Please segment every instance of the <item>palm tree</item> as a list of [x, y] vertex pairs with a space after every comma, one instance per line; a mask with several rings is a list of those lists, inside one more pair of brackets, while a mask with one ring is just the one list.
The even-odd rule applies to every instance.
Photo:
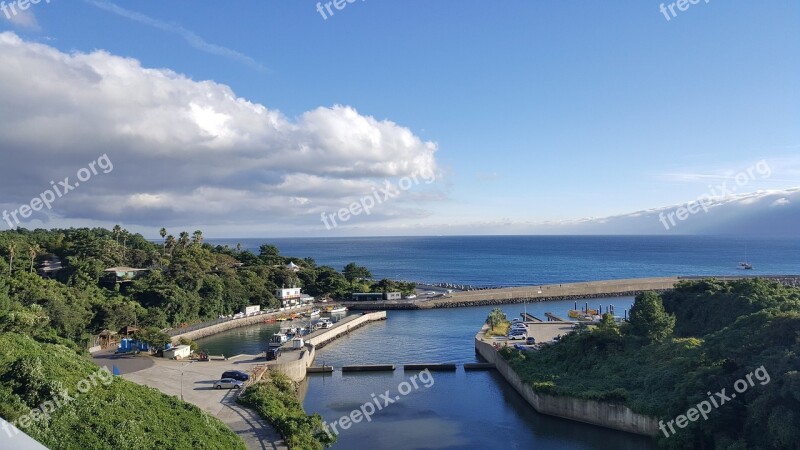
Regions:
[[[165, 239], [167, 235], [167, 231], [166, 228], [162, 227], [159, 232], [159, 233], [163, 240], [164, 239]], [[166, 241], [164, 241], [164, 244], [162, 252], [162, 257], [166, 256], [165, 255], [166, 249]]]
[[485, 323], [490, 325], [491, 329], [494, 330], [494, 328], [507, 320], [505, 313], [499, 308], [494, 308], [490, 313], [487, 318]]
[[34, 244], [29, 247], [29, 253], [31, 260], [30, 268], [30, 272], [33, 273], [33, 271], [35, 259], [37, 255], [41, 250], [41, 249], [38, 244]]
[[201, 244], [203, 240], [203, 235], [201, 230], [196, 230], [193, 234], [192, 239], [194, 244], [197, 245]]
[[13, 242], [8, 244], [9, 256], [9, 276], [11, 276], [13, 267], [13, 262], [16, 255], [16, 246]]
[[126, 247], [127, 240], [130, 234], [129, 233], [127, 230], [122, 230], [121, 235], [122, 233], [123, 241], [123, 260], [125, 259]]
[[179, 242], [185, 250], [189, 242], [189, 236], [188, 232], [184, 231], [182, 231], [179, 236]]
[[118, 245], [119, 243], [119, 236], [121, 232], [121, 228], [118, 224], [113, 227], [113, 233], [115, 236], [115, 238]]
[[176, 244], [176, 240], [175, 240], [174, 236], [170, 235], [166, 237], [165, 244], [165, 249], [168, 248], [170, 249], [170, 253], [172, 256], [172, 251], [174, 248]]

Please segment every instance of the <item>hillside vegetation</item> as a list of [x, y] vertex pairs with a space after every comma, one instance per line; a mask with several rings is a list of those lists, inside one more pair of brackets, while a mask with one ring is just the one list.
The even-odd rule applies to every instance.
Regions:
[[667, 437], [661, 432], [657, 440], [662, 448], [727, 449], [800, 449], [800, 290], [759, 279], [728, 282], [711, 280], [680, 283], [675, 290], [661, 295], [646, 293], [637, 297], [629, 323], [619, 326], [607, 317], [600, 325], [571, 333], [556, 344], [537, 352], [524, 352], [508, 349], [502, 352], [520, 376], [538, 392], [623, 403], [640, 413], [653, 416], [666, 422], [675, 418], [722, 389], [732, 394], [734, 383], [761, 368], [768, 374], [743, 393], [710, 412], [707, 420], [701, 418]]
[[114, 448], [137, 449], [245, 449], [243, 442], [221, 422], [194, 406], [165, 395], [154, 389], [127, 382], [106, 372], [98, 376], [100, 368], [76, 355], [74, 351], [60, 345], [38, 343], [28, 336], [16, 333], [3, 333], [0, 338], [0, 415], [52, 450], [63, 449], [105, 449]]
[[[159, 392], [118, 379], [97, 386], [66, 404], [50, 406], [64, 389], [74, 392], [78, 384], [92, 375], [96, 382], [99, 368], [87, 360], [87, 348], [95, 343], [93, 337], [104, 330], [117, 331], [132, 324], [140, 328], [138, 337], [158, 347], [169, 339], [160, 331], [237, 313], [250, 304], [272, 309], [280, 306], [274, 294], [279, 286], [296, 286], [312, 296], [342, 298], [355, 291], [413, 291], [413, 284], [383, 280], [375, 281], [367, 268], [349, 264], [341, 270], [318, 265], [312, 260], [282, 256], [275, 246], [263, 244], [257, 254], [243, 249], [206, 244], [201, 231], [182, 232], [176, 237], [161, 229], [162, 241], [152, 242], [116, 226], [113, 230], [100, 229], [16, 230], [0, 232], [0, 417], [19, 424], [24, 431], [52, 449], [99, 449], [118, 448], [141, 449], [243, 449], [243, 442], [224, 425], [193, 406]], [[121, 283], [104, 270], [115, 266], [148, 269]], [[62, 263], [59, 271], [40, 275], [37, 270], [50, 260]], [[39, 412], [33, 419], [29, 416], [32, 408]], [[291, 262], [299, 268], [295, 271], [286, 266]]]

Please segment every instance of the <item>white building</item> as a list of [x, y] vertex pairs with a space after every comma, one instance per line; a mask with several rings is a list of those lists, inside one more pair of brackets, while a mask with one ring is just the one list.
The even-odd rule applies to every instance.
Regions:
[[164, 358], [180, 360], [181, 359], [189, 357], [191, 354], [191, 347], [188, 345], [179, 345], [167, 350], [164, 350], [163, 354]]
[[253, 306], [248, 306], [244, 308], [243, 313], [248, 316], [256, 314], [260, 312], [261, 311], [261, 307], [260, 305], [257, 305]]
[[294, 306], [300, 304], [303, 296], [301, 292], [301, 288], [291, 287], [293, 288], [281, 288], [276, 291], [276, 296], [281, 303], [282, 308]]

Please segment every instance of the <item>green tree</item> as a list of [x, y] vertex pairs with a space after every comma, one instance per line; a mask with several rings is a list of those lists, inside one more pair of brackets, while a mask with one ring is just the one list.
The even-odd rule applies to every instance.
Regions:
[[139, 330], [134, 337], [139, 340], [150, 345], [153, 349], [158, 350], [163, 349], [167, 343], [171, 342], [171, 338], [165, 333], [161, 332], [158, 328], [153, 327], [149, 327], [142, 330]]
[[645, 338], [652, 342], [662, 341], [671, 335], [675, 326], [676, 320], [675, 316], [666, 312], [663, 305], [661, 297], [655, 292], [646, 292], [637, 296], [630, 312], [630, 331], [633, 335]]
[[13, 242], [8, 244], [9, 264], [9, 276], [11, 276], [13, 268], [13, 262], [16, 255], [16, 246]]
[[369, 279], [373, 277], [372, 273], [365, 267], [356, 265], [356, 263], [352, 262], [345, 266], [342, 273], [346, 280], [352, 285], [356, 281], [364, 279]]
[[495, 327], [507, 321], [507, 316], [502, 310], [498, 308], [494, 308], [489, 314], [485, 322], [485, 323], [489, 325], [493, 331]]

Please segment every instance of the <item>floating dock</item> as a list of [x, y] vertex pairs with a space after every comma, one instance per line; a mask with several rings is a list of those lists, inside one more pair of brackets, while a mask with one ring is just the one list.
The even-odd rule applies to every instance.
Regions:
[[491, 370], [496, 369], [495, 363], [468, 363], [463, 365], [466, 372], [467, 371]]
[[367, 372], [390, 371], [395, 371], [395, 365], [389, 364], [387, 365], [367, 365], [345, 366], [342, 367], [342, 372]]
[[456, 371], [456, 364], [444, 363], [445, 364], [435, 363], [431, 363], [429, 364], [407, 364], [403, 366], [404, 370], [411, 371], [421, 371], [425, 370], [434, 371]]

